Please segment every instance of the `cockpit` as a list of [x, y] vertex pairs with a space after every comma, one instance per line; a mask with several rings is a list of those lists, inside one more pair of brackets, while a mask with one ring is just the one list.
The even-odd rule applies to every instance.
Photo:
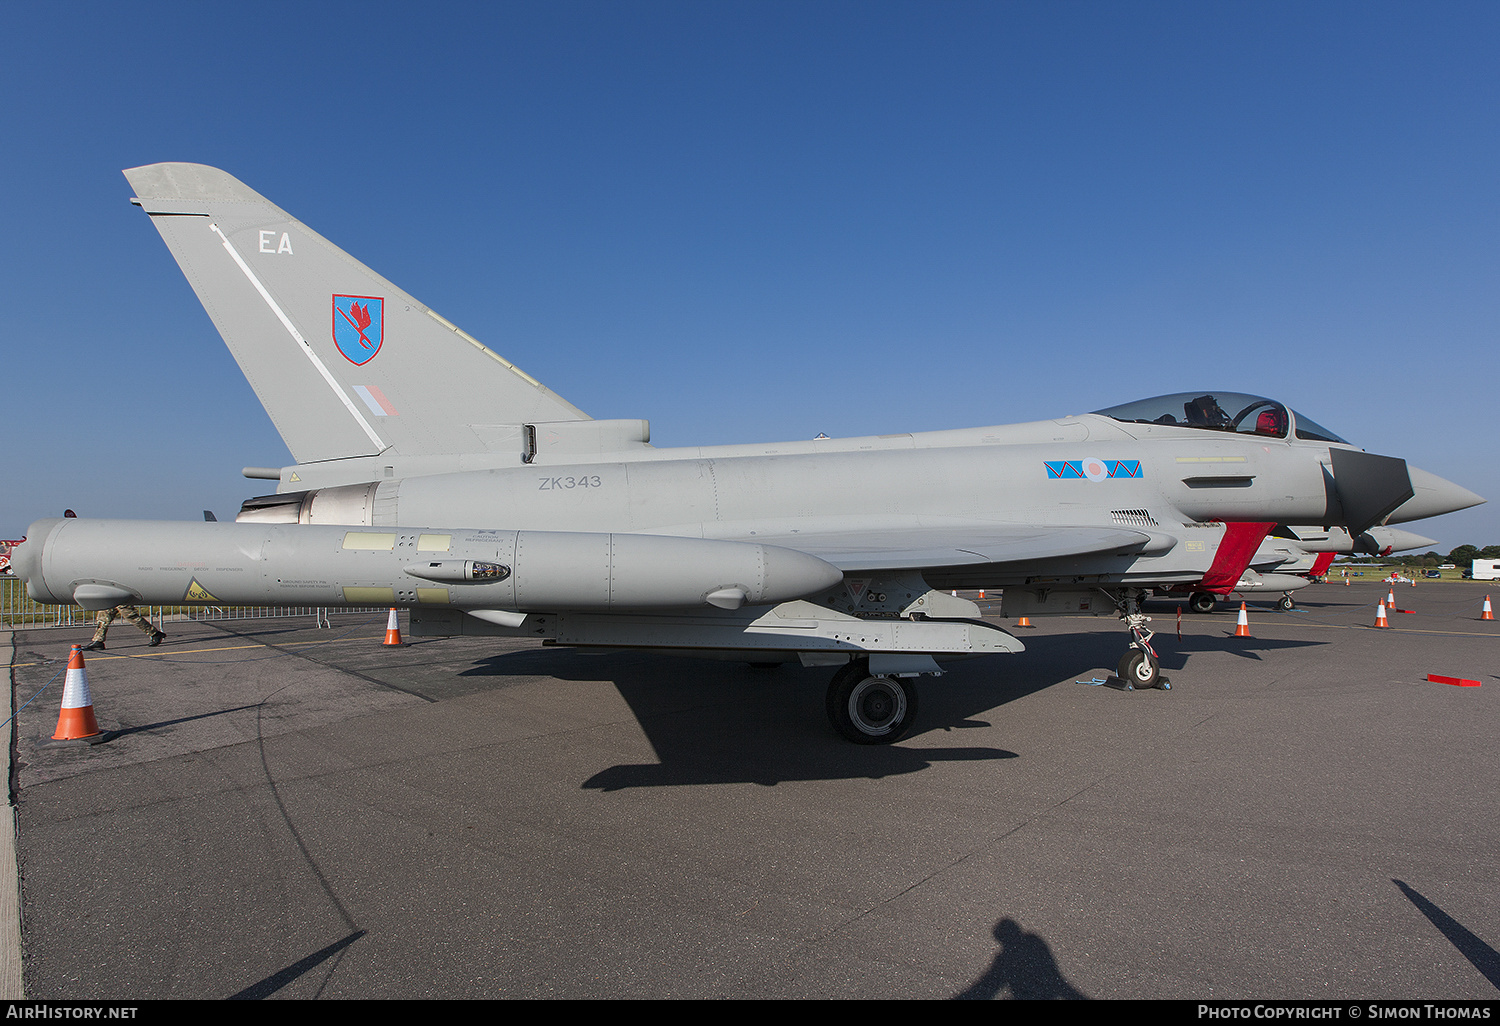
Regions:
[[1231, 392], [1197, 393], [1188, 392], [1156, 397], [1099, 410], [1093, 412], [1123, 422], [1192, 428], [1273, 437], [1349, 444], [1346, 440], [1280, 403], [1267, 398]]

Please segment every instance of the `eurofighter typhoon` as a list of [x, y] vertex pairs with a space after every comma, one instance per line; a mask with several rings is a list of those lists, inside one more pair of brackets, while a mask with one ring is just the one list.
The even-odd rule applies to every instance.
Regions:
[[1141, 601], [1154, 590], [1222, 597], [1238, 587], [1267, 535], [1279, 525], [1338, 527], [1355, 540], [1373, 527], [1444, 514], [1484, 501], [1467, 489], [1356, 446], [1276, 400], [1219, 390], [1164, 396], [1052, 421], [938, 432], [694, 448], [653, 448], [647, 420], [596, 420], [222, 170], [169, 162], [125, 171], [135, 199], [163, 237], [297, 462], [281, 469], [245, 467], [245, 476], [278, 481], [274, 493], [246, 499], [235, 523], [38, 520], [12, 560], [34, 600], [100, 609], [124, 603], [407, 607], [413, 634], [525, 636], [558, 645], [645, 649], [771, 664], [796, 661], [833, 670], [826, 703], [834, 728], [855, 743], [889, 743], [909, 731], [917, 712], [916, 681], [950, 659], [1024, 650], [954, 589], [1003, 589], [1004, 615], [1118, 614], [1128, 633], [1118, 675], [1142, 688], [1161, 681]]

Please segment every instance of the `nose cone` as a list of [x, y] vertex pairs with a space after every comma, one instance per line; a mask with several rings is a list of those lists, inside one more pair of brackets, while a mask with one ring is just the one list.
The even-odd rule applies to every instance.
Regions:
[[1415, 467], [1408, 465], [1408, 470], [1414, 495], [1392, 513], [1386, 522], [1393, 523], [1413, 521], [1453, 512], [1484, 503], [1485, 499], [1463, 487]]
[[1385, 554], [1422, 548], [1430, 548], [1437, 544], [1436, 540], [1397, 528], [1385, 527], [1373, 527], [1366, 533], [1373, 540], [1375, 547], [1375, 554]]

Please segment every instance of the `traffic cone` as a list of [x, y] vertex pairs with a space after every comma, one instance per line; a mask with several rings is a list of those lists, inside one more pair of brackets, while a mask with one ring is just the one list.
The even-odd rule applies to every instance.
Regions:
[[397, 608], [390, 607], [386, 633], [383, 645], [388, 646], [401, 646], [403, 642], [400, 633]]
[[84, 659], [81, 646], [75, 645], [71, 649], [66, 674], [60, 715], [53, 741], [67, 742], [96, 743], [105, 739], [97, 724], [88, 685]]
[[985, 592], [983, 588], [978, 591], [978, 599], [983, 600], [985, 599]]
[[1386, 601], [1387, 610], [1394, 610], [1396, 607], [1393, 586], [1388, 589], [1388, 595]]
[[1027, 616], [1021, 616], [1016, 625], [1018, 627], [1034, 627]]
[[1376, 621], [1374, 625], [1377, 628], [1385, 628], [1389, 626], [1387, 619], [1387, 612], [1385, 603], [1383, 601], [1378, 604]]
[[1234, 636], [1250, 638], [1251, 636], [1249, 628], [1246, 603], [1242, 602], [1238, 617], [1237, 623]]
[[1479, 620], [1494, 620], [1494, 616], [1489, 595], [1485, 595], [1482, 612]]

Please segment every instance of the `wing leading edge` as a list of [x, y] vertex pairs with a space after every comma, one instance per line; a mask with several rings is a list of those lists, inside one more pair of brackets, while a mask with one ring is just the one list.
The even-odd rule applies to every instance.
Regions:
[[1159, 540], [1146, 532], [1098, 527], [1050, 527], [1015, 524], [966, 524], [931, 527], [905, 527], [755, 534], [756, 542], [799, 550], [814, 555], [844, 571], [905, 570], [1027, 562], [1127, 550], [1144, 551], [1157, 546]]

